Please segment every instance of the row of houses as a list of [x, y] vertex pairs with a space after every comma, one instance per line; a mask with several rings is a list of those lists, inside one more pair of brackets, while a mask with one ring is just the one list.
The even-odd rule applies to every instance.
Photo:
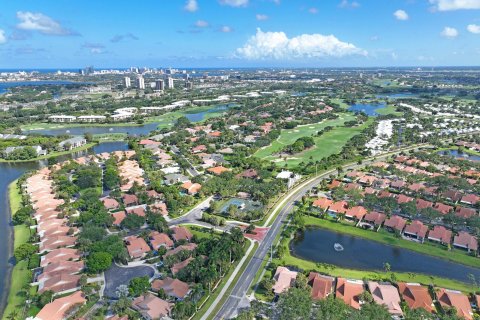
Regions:
[[[433, 292], [433, 297], [428, 288], [417, 283], [405, 283], [401, 282], [395, 285], [387, 282], [367, 281], [343, 278], [341, 277], [336, 278], [324, 275], [314, 272], [310, 272], [308, 276], [308, 283], [311, 287], [311, 295], [312, 299], [317, 300], [325, 299], [331, 296], [341, 300], [347, 305], [355, 309], [359, 310], [365, 302], [361, 298], [363, 293], [367, 291], [370, 293], [375, 303], [385, 306], [394, 319], [399, 319], [403, 317], [404, 313], [402, 306], [402, 301], [411, 309], [421, 308], [431, 313], [436, 313], [434, 301], [437, 301], [442, 308], [446, 309], [455, 308], [458, 316], [468, 320], [473, 320], [473, 310], [471, 304], [478, 306], [480, 305], [480, 295], [473, 295], [470, 297], [459, 291], [451, 290], [443, 288], [436, 288]], [[277, 295], [282, 294], [294, 285], [298, 272], [290, 270], [282, 266], [277, 267], [273, 278], [274, 282], [272, 291]]]

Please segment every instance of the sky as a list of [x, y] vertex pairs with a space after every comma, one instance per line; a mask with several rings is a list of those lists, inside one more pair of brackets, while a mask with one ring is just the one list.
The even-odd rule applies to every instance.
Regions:
[[117, 68], [134, 66], [159, 67], [376, 67], [401, 66], [480, 66], [480, 0], [148, 0], [134, 1], [112, 0], [0, 0], [0, 68], [79, 68], [92, 65], [98, 68]]

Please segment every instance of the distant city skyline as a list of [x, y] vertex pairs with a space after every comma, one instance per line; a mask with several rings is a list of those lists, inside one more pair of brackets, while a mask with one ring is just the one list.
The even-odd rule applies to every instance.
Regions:
[[387, 1], [365, 0], [304, 0], [300, 1], [278, 0], [149, 0], [137, 2], [99, 1], [87, 0], [80, 3], [63, 0], [52, 2], [42, 2], [31, 0], [19, 0], [2, 2], [0, 17], [0, 69], [81, 68], [90, 64], [100, 68], [116, 68], [134, 66], [158, 67], [163, 66], [191, 68], [208, 67], [314, 67], [467, 66], [480, 66], [480, 0], [395, 0]]

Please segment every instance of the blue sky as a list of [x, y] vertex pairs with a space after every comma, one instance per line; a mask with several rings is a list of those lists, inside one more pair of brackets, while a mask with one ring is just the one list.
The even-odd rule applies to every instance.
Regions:
[[161, 67], [245, 67], [260, 66], [333, 67], [361, 66], [480, 65], [480, 0], [153, 0], [131, 1], [107, 0], [2, 0], [0, 7], [0, 68], [75, 68], [91, 65], [104, 68], [138, 66]]

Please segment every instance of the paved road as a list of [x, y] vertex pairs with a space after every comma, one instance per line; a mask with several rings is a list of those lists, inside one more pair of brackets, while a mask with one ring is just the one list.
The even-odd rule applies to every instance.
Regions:
[[[332, 174], [336, 173], [336, 169], [332, 169], [318, 176], [307, 181], [293, 189], [286, 198], [276, 206], [276, 209], [281, 208], [279, 213], [272, 225], [264, 240], [260, 244], [252, 259], [249, 262], [246, 268], [235, 285], [231, 293], [220, 310], [213, 318], [217, 320], [234, 318], [238, 313], [239, 309], [245, 308], [249, 306], [249, 301], [246, 295], [252, 284], [254, 278], [261, 266], [263, 260], [268, 258], [268, 254], [274, 240], [281, 230], [282, 225], [288, 215], [292, 210], [296, 201], [301, 200], [302, 196], [308, 193], [310, 189], [318, 185], [322, 180], [327, 178]], [[391, 155], [400, 153], [401, 151], [405, 151], [417, 149], [419, 147], [415, 147], [389, 153], [385, 155], [379, 155], [373, 160], [365, 160], [361, 165], [353, 164], [344, 166], [342, 170], [356, 169], [370, 164], [374, 162], [383, 160]], [[276, 212], [275, 210], [272, 215]]]

